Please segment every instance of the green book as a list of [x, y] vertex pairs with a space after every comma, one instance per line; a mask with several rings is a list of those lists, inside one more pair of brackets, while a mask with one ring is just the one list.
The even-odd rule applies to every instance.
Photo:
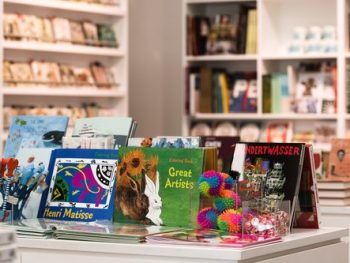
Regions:
[[272, 113], [281, 113], [281, 93], [280, 82], [279, 73], [275, 73], [273, 74], [272, 75], [272, 81], [271, 79], [272, 86], [271, 90], [272, 89], [271, 93], [272, 95]]
[[271, 93], [271, 75], [264, 75], [263, 78], [263, 113], [271, 113], [272, 94]]
[[[119, 150], [119, 164], [117, 174], [115, 208], [113, 221], [120, 223], [140, 223], [180, 227], [188, 227], [195, 226], [196, 222], [196, 216], [199, 210], [200, 204], [200, 195], [198, 190], [196, 184], [204, 169], [208, 170], [210, 167], [206, 161], [209, 156], [216, 156], [208, 153], [209, 149], [205, 148], [189, 149], [157, 148], [141, 148], [121, 147]], [[211, 158], [211, 164], [216, 165], [216, 158]]]

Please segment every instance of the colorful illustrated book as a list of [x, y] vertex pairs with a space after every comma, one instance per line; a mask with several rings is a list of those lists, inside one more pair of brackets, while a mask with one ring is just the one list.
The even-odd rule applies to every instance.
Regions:
[[318, 194], [316, 174], [313, 150], [313, 147], [310, 145], [306, 145], [301, 179], [299, 192], [298, 199], [299, 201], [296, 206], [296, 212], [295, 216], [294, 227], [301, 228], [319, 228], [320, 216], [319, 199]]
[[38, 218], [44, 218], [71, 221], [83, 221], [112, 220], [113, 210], [113, 203], [115, 192], [115, 177], [117, 166], [118, 154], [118, 150], [102, 150], [58, 149], [53, 151], [50, 161], [49, 172], [46, 182], [49, 186], [49, 190], [43, 194], [38, 214]]
[[157, 243], [166, 244], [185, 245], [208, 246], [216, 246], [225, 247], [240, 248], [264, 244], [279, 242], [282, 240], [281, 237], [261, 237], [257, 235], [239, 234], [231, 234], [222, 232], [218, 230], [208, 229], [193, 229], [188, 230], [180, 230], [167, 233], [156, 234], [146, 237], [147, 243]]
[[115, 140], [115, 149], [127, 145], [128, 139], [134, 131], [136, 125], [132, 118], [126, 117], [93, 117], [89, 118], [82, 118], [76, 120], [74, 129], [73, 136], [86, 137], [103, 137], [113, 135]]
[[20, 148], [61, 148], [62, 142], [62, 137], [65, 135], [68, 123], [68, 117], [64, 116], [14, 116], [11, 120], [11, 126], [10, 126], [8, 138], [5, 145], [4, 153], [3, 157], [15, 157]]
[[331, 150], [329, 158], [329, 163], [327, 177], [328, 180], [341, 181], [350, 181], [350, 139], [331, 139]]
[[202, 148], [194, 149], [152, 148], [126, 148], [123, 147], [119, 149], [119, 165], [117, 175], [114, 222], [121, 223], [139, 223], [170, 226], [175, 227], [185, 227], [194, 226], [196, 221], [196, 216], [200, 206], [200, 196], [196, 186], [197, 181], [204, 170], [215, 169], [216, 163], [216, 155], [215, 148], [209, 149]]
[[233, 155], [234, 149], [234, 145], [240, 141], [240, 137], [238, 136], [203, 136], [202, 139], [202, 145], [205, 147], [216, 147], [218, 150], [218, 159], [217, 170], [222, 172], [229, 173], [231, 170], [231, 166]]
[[5, 185], [9, 184], [9, 190], [6, 194], [7, 187], [1, 187], [0, 192], [0, 201], [2, 206], [6, 206], [7, 211], [11, 212], [11, 218], [12, 220], [37, 218], [42, 193], [48, 188], [48, 186], [45, 181], [48, 173], [48, 168], [52, 149], [46, 148], [20, 148], [16, 157], [19, 164], [15, 172], [15, 176], [3, 181]]
[[200, 147], [201, 142], [201, 138], [198, 136], [186, 137], [166, 136], [158, 136], [152, 139], [152, 147], [161, 148], [196, 148]]
[[[305, 145], [300, 143], [236, 143], [232, 163], [231, 170], [235, 172], [239, 175], [239, 182], [238, 191], [242, 200], [250, 200], [258, 198], [267, 200], [272, 209], [284, 200], [290, 201], [291, 215], [293, 217], [297, 202], [304, 160]], [[294, 222], [292, 218], [289, 222]]]

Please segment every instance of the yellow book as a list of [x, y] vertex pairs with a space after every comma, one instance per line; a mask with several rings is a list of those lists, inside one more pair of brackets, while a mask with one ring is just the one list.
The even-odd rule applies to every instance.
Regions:
[[223, 113], [229, 113], [229, 89], [226, 76], [224, 73], [221, 73], [219, 76], [219, 80], [220, 84], [222, 97]]
[[246, 37], [246, 54], [256, 54], [257, 38], [257, 14], [256, 9], [250, 9], [248, 12], [247, 34]]

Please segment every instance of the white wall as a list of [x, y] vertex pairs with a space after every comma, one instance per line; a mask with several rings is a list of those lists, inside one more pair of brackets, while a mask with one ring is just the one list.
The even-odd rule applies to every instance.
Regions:
[[136, 136], [180, 135], [181, 131], [182, 91], [181, 42], [181, 0], [130, 0], [130, 26], [129, 30], [130, 78], [130, 116], [134, 117], [138, 122], [138, 126]]

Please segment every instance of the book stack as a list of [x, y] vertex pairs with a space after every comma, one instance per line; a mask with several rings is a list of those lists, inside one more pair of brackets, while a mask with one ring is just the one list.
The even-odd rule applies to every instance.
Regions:
[[318, 191], [320, 200], [320, 204], [326, 206], [349, 206], [350, 204], [350, 182], [334, 181], [319, 181], [318, 184]]
[[16, 244], [15, 246], [16, 238], [15, 231], [8, 229], [4, 228], [0, 228], [0, 263], [4, 262], [13, 262], [16, 258]]

